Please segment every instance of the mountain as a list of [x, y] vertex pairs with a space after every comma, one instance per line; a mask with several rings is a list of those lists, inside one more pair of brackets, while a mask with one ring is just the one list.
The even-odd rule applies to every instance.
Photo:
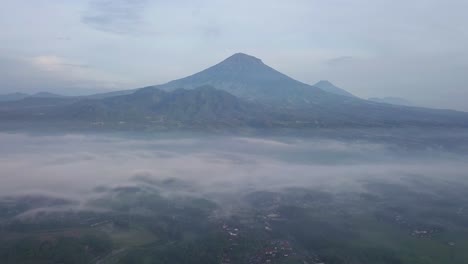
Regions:
[[191, 90], [179, 89], [169, 92], [157, 89], [145, 89], [137, 91], [132, 94], [107, 98], [100, 100], [87, 100], [78, 102], [67, 108], [75, 110], [72, 116], [82, 118], [93, 118], [101, 116], [110, 116], [115, 115], [116, 118], [128, 121], [133, 121], [137, 119], [144, 119], [153, 121], [158, 120], [168, 120], [184, 122], [199, 122], [204, 121], [215, 122], [219, 121], [224, 122], [236, 122], [246, 116], [253, 110], [250, 106], [229, 93], [214, 88], [209, 86], [203, 86]]
[[21, 93], [17, 92], [18, 93], [12, 93], [8, 94], [0, 95], [0, 102], [8, 102], [22, 100], [26, 98], [31, 98], [29, 97], [36, 98], [57, 98], [64, 97], [64, 96], [47, 92], [41, 92], [31, 95], [25, 93]]
[[381, 103], [396, 105], [407, 106], [414, 106], [414, 104], [403, 98], [395, 97], [385, 97], [381, 98], [373, 97], [368, 99], [370, 101]]
[[[380, 126], [397, 125], [419, 125], [433, 123], [438, 125], [452, 123], [467, 125], [466, 115], [455, 111], [436, 110], [421, 108], [410, 108], [378, 103], [358, 98], [328, 82], [318, 83], [329, 89], [334, 89], [334, 93], [325, 91], [320, 88], [300, 82], [272, 68], [256, 57], [241, 53], [237, 53], [215, 65], [195, 74], [160, 85], [149, 86], [141, 89], [159, 89], [167, 91], [172, 91], [179, 88], [190, 89], [200, 86], [209, 85], [227, 92], [247, 101], [278, 109], [285, 113], [294, 113], [293, 119], [300, 123], [319, 126], [332, 124], [336, 126], [351, 125]], [[336, 94], [337, 89], [343, 94]]]
[[280, 105], [284, 106], [307, 105], [315, 103], [319, 101], [347, 101], [347, 97], [338, 97], [313, 86], [295, 80], [266, 65], [258, 58], [242, 53], [237, 53], [217, 64], [196, 74], [164, 84], [147, 87], [145, 89], [155, 88], [169, 91], [181, 88], [190, 89], [205, 85], [209, 85], [228, 92], [238, 97], [249, 101]]
[[97, 124], [111, 128], [204, 128], [260, 127], [277, 128], [309, 128], [326, 127], [330, 128], [395, 127], [407, 126], [418, 127], [436, 126], [441, 127], [468, 127], [468, 113], [446, 110], [442, 110], [386, 104], [335, 94], [295, 80], [266, 65], [259, 59], [239, 52], [216, 65], [193, 75], [161, 85], [156, 85], [138, 89], [85, 97], [28, 97], [18, 101], [0, 103], [0, 126], [10, 122], [44, 124], [64, 122], [92, 126]]
[[86, 96], [82, 96], [80, 97], [91, 99], [102, 99], [117, 96], [128, 95], [134, 93], [134, 92], [139, 89], [134, 89], [130, 90], [125, 90], [108, 92], [100, 93]]
[[11, 94], [6, 94], [0, 95], [0, 102], [14, 101], [23, 99], [29, 96], [28, 94], [22, 93], [9, 93]]
[[228, 128], [315, 128], [325, 127], [332, 128], [345, 128], [415, 126], [468, 127], [468, 114], [453, 111], [403, 107], [377, 103], [346, 105], [317, 105], [306, 108], [289, 108], [277, 107], [251, 102], [237, 97], [225, 91], [208, 86], [202, 86], [192, 89], [177, 89], [173, 91], [165, 91], [157, 88], [147, 89], [140, 89], [131, 94], [98, 99], [68, 98], [37, 98], [29, 97], [19, 101], [0, 103], [0, 124], [4, 125], [13, 122], [24, 125], [29, 123], [49, 127], [85, 127], [103, 127], [112, 129], [183, 128], [211, 129]]
[[25, 100], [8, 104], [0, 105], [0, 120], [20, 121], [29, 120], [49, 122], [54, 121], [64, 121], [98, 123], [102, 125], [124, 124], [137, 124], [158, 127], [222, 127], [245, 126], [264, 126], [280, 118], [275, 118], [275, 113], [266, 111], [264, 108], [242, 100], [224, 91], [216, 89], [210, 86], [202, 86], [192, 89], [179, 89], [172, 91], [166, 91], [158, 89], [140, 89], [131, 94], [97, 99], [61, 99], [57, 100], [41, 98], [30, 98], [27, 104]]
[[326, 80], [322, 80], [312, 86], [317, 87], [325, 91], [326, 92], [344, 96], [352, 97], [356, 97], [354, 95], [348, 92], [347, 91], [336, 86], [330, 82]]
[[65, 97], [62, 95], [56, 94], [48, 92], [39, 92], [37, 93], [36, 93], [32, 95], [31, 96], [31, 97], [42, 98], [54, 98]]

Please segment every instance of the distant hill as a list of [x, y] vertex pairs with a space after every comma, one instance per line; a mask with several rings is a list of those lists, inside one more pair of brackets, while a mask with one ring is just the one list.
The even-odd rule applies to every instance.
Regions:
[[130, 90], [126, 90], [116, 91], [101, 93], [85, 96], [80, 96], [84, 98], [95, 99], [100, 99], [112, 97], [117, 96], [128, 95], [134, 93], [134, 92], [139, 89], [134, 89]]
[[246, 126], [262, 126], [267, 125], [275, 120], [275, 113], [264, 108], [242, 100], [224, 91], [216, 89], [210, 86], [202, 86], [194, 89], [179, 89], [169, 92], [158, 89], [141, 89], [131, 94], [100, 99], [68, 99], [36, 98], [0, 105], [0, 120], [16, 121], [21, 120], [48, 121], [76, 121], [92, 123], [109, 124], [146, 124], [150, 126], [161, 127], [221, 127]]
[[179, 89], [172, 91], [166, 91], [158, 89], [141, 89], [131, 94], [100, 99], [54, 98], [37, 98], [29, 97], [19, 101], [1, 103], [0, 108], [0, 124], [11, 122], [42, 124], [49, 126], [54, 123], [71, 123], [80, 124], [88, 127], [96, 125], [100, 127], [135, 129], [139, 127], [152, 128], [199, 128], [203, 129], [248, 127], [255, 128], [285, 128], [352, 127], [425, 126], [468, 126], [468, 114], [453, 111], [435, 110], [419, 108], [409, 108], [376, 103], [365, 105], [346, 106], [342, 108], [335, 106], [319, 106], [304, 108], [279, 108], [251, 102], [239, 98], [224, 91], [208, 86], [204, 86], [192, 89]]
[[112, 119], [133, 122], [137, 120], [156, 123], [164, 122], [201, 123], [224, 123], [227, 125], [234, 125], [252, 118], [256, 108], [244, 102], [234, 96], [224, 91], [218, 90], [208, 86], [203, 86], [191, 90], [179, 89], [169, 92], [157, 89], [145, 89], [137, 91], [132, 94], [107, 98], [99, 100], [83, 100], [64, 107], [60, 114], [78, 119], [97, 120], [107, 120]]
[[317, 87], [325, 91], [326, 92], [344, 96], [352, 97], [356, 97], [354, 95], [348, 92], [347, 91], [336, 86], [330, 82], [326, 80], [322, 80], [312, 86]]
[[385, 97], [381, 98], [374, 97], [367, 99], [370, 101], [381, 103], [397, 105], [406, 106], [415, 106], [414, 104], [407, 100], [403, 98], [395, 97]]
[[57, 98], [64, 97], [63, 95], [55, 94], [56, 93], [44, 92], [39, 92], [37, 93], [36, 93], [30, 96], [30, 97], [47, 98]]
[[14, 101], [23, 99], [29, 96], [28, 94], [22, 93], [9, 93], [11, 94], [6, 94], [0, 95], [0, 102]]
[[8, 94], [0, 95], [0, 102], [6, 102], [22, 100], [29, 97], [38, 98], [60, 98], [65, 96], [47, 92], [40, 92], [38, 93], [32, 94], [32, 95], [24, 93], [12, 93]]

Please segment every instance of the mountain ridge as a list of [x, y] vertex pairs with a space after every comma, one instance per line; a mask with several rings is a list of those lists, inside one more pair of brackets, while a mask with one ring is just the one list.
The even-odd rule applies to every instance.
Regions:
[[370, 101], [388, 104], [406, 106], [415, 106], [414, 104], [407, 100], [403, 98], [397, 97], [372, 97], [367, 99]]
[[207, 129], [215, 127], [231, 128], [236, 127], [271, 128], [371, 127], [426, 126], [451, 127], [468, 127], [468, 113], [453, 111], [383, 104], [354, 97], [335, 94], [295, 80], [264, 64], [262, 60], [246, 54], [238, 53], [215, 65], [192, 75], [164, 84], [132, 90], [114, 92], [113, 96], [79, 97], [28, 97], [20, 101], [0, 103], [0, 121], [33, 122], [80, 122], [87, 125], [104, 124], [113, 128], [128, 127], [191, 128], [195, 127]]
[[334, 84], [327, 80], [321, 80], [312, 86], [317, 87], [327, 92], [339, 95], [345, 96], [352, 97], [356, 98], [356, 96], [345, 90], [334, 85]]

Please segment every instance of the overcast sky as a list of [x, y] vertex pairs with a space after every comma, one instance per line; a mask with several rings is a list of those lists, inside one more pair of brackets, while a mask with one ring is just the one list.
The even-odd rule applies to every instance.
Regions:
[[2, 0], [0, 4], [0, 93], [49, 91], [65, 94], [84, 94], [100, 91], [124, 89], [162, 83], [192, 74], [212, 65], [237, 52], [244, 52], [262, 59], [265, 63], [301, 81], [312, 84], [322, 79], [326, 79], [362, 98], [389, 96], [403, 97], [417, 104], [436, 107], [451, 108], [468, 111], [468, 1], [464, 0], [267, 0], [170, 0]]

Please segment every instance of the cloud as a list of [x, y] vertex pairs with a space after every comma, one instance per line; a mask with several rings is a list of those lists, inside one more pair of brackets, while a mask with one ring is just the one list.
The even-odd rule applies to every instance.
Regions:
[[90, 4], [87, 10], [80, 20], [85, 24], [97, 30], [110, 33], [135, 35], [144, 34], [155, 33], [150, 27], [144, 19], [144, 10], [150, 2], [147, 0], [93, 0]]
[[0, 56], [0, 75], [1, 89], [0, 93], [19, 92], [33, 93], [41, 91], [45, 91], [68, 95], [73, 95], [88, 94], [118, 89], [123, 89], [129, 87], [127, 80], [123, 79], [125, 76], [118, 77], [101, 71], [84, 62], [54, 55], [40, 55], [31, 57], [4, 57]]
[[222, 32], [220, 28], [212, 26], [207, 26], [202, 29], [203, 35], [205, 37], [211, 39], [215, 38], [219, 38], [222, 34]]
[[168, 179], [189, 183], [191, 192], [200, 193], [225, 192], [230, 193], [255, 188], [262, 189], [292, 187], [308, 187], [336, 191], [359, 188], [362, 182], [367, 179], [397, 180], [408, 175], [425, 175], [431, 177], [442, 175], [449, 177], [455, 176], [468, 169], [462, 158], [453, 158], [449, 155], [433, 157], [425, 152], [409, 152], [399, 147], [377, 143], [312, 138], [306, 139], [267, 139], [227, 137], [201, 137], [185, 138], [161, 136], [146, 139], [126, 138], [109, 135], [84, 136], [80, 135], [52, 136], [31, 136], [19, 134], [0, 134], [0, 165], [2, 176], [0, 180], [0, 193], [4, 195], [31, 191], [56, 192], [58, 196], [70, 195], [75, 198], [87, 193], [99, 186], [128, 186], [136, 182], [152, 183], [161, 183]]
[[72, 40], [70, 37], [66, 36], [57, 36], [56, 39], [59, 40], [64, 41], [68, 41]]
[[[466, 152], [455, 154], [438, 151], [436, 156], [431, 152], [403, 148], [392, 143], [385, 144], [371, 141], [339, 140], [328, 138], [258, 138], [219, 136], [182, 137], [160, 134], [143, 137], [123, 137], [119, 135], [86, 135], [80, 134], [58, 135], [0, 134], [0, 204], [5, 203], [35, 200], [35, 206], [25, 208], [16, 216], [24, 220], [40, 217], [104, 210], [111, 210], [104, 204], [95, 201], [112, 200], [120, 195], [156, 195], [167, 198], [203, 198], [223, 204], [223, 210], [228, 211], [242, 202], [243, 197], [253, 192], [293, 190], [311, 190], [343, 197], [347, 195], [371, 191], [386, 191], [381, 189], [376, 190], [368, 187], [394, 185], [403, 186], [414, 191], [461, 190], [463, 194], [468, 184], [465, 173], [468, 169]], [[401, 132], [405, 136], [413, 134]]]
[[40, 68], [41, 69], [48, 71], [62, 71], [69, 67], [78, 68], [90, 68], [90, 66], [85, 64], [74, 63], [67, 60], [61, 57], [55, 56], [50, 56], [44, 55], [46, 56], [41, 56], [33, 57], [31, 60], [32, 64]]
[[341, 64], [353, 61], [354, 58], [351, 56], [339, 56], [341, 57], [337, 57], [327, 60], [326, 63], [327, 64], [333, 67], [340, 66]]

